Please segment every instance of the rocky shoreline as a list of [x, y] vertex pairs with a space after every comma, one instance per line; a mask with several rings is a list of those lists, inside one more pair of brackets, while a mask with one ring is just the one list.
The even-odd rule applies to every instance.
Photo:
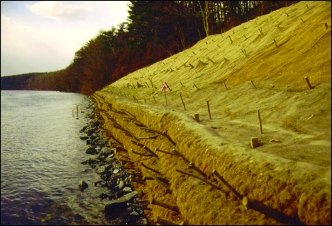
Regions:
[[107, 200], [104, 210], [105, 219], [111, 224], [142, 225], [147, 225], [147, 220], [144, 214], [144, 206], [143, 202], [140, 202], [139, 193], [133, 189], [132, 181], [133, 175], [126, 170], [115, 156], [116, 150], [123, 148], [120, 144], [114, 145], [113, 140], [105, 141], [101, 135], [103, 130], [101, 127], [95, 112], [95, 106], [92, 100], [88, 97], [88, 106], [86, 107], [85, 116], [88, 120], [88, 123], [80, 131], [81, 134], [80, 139], [85, 140], [88, 147], [85, 151], [87, 155], [92, 155], [86, 160], [80, 163], [88, 165], [100, 175], [100, 179], [93, 184], [89, 184], [83, 180], [80, 182], [79, 187], [80, 191], [82, 192], [90, 186], [103, 187], [107, 188], [107, 192], [104, 192], [99, 195], [100, 200]]

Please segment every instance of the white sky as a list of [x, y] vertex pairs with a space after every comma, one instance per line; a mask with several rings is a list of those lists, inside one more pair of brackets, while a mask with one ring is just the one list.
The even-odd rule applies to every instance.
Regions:
[[34, 72], [46, 72], [58, 70], [66, 68], [73, 60], [75, 52], [81, 48], [85, 43], [96, 36], [100, 30], [108, 30], [127, 20], [129, 1], [41, 1], [1, 1], [1, 76], [12, 75]]

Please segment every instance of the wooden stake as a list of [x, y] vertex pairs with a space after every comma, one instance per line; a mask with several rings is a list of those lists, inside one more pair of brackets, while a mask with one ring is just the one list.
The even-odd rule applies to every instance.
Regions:
[[223, 82], [226, 89], [227, 91], [228, 89], [226, 85], [226, 81]]
[[278, 46], [276, 40], [274, 38], [274, 43], [277, 48], [278, 48]]
[[262, 123], [260, 114], [260, 110], [258, 110], [258, 115], [260, 126], [260, 131], [261, 135], [263, 132], [262, 127]]
[[154, 169], [147, 166], [143, 163], [141, 163], [141, 167], [142, 165], [143, 167], [152, 171], [160, 175], [162, 175], [160, 172]]
[[252, 85], [253, 85], [256, 90], [257, 88], [253, 82], [254, 81], [250, 80]]
[[210, 121], [212, 119], [210, 110], [209, 101], [207, 101], [207, 104], [209, 116]]
[[306, 81], [309, 88], [309, 89], [313, 89], [312, 85], [311, 85], [309, 80], [307, 76], [304, 77], [304, 78]]
[[182, 97], [181, 93], [180, 92], [180, 96], [184, 109], [185, 111], [186, 109], [185, 104]]
[[228, 35], [228, 36], [230, 40], [232, 44], [233, 42], [230, 35]]
[[154, 199], [152, 199], [152, 202], [151, 200], [150, 204], [155, 205], [157, 205], [165, 208], [176, 212], [179, 213], [179, 210], [177, 206], [175, 206], [161, 202]]
[[76, 113], [76, 119], [78, 119], [78, 105], [76, 105], [76, 111], [77, 115]]

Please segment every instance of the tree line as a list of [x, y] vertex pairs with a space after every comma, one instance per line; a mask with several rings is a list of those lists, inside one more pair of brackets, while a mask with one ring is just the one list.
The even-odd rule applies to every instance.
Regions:
[[[107, 31], [101, 31], [77, 51], [74, 58], [69, 66], [62, 70], [47, 73], [33, 74], [24, 77], [24, 81], [20, 80], [20, 89], [23, 83], [24, 89], [54, 90], [76, 92], [90, 94], [117, 80], [129, 73], [175, 54], [192, 46], [197, 42], [209, 35], [222, 33], [242, 23], [285, 6], [290, 5], [298, 1], [131, 1], [127, 21]], [[6, 82], [3, 76], [1, 83], [8, 83], [8, 77]], [[11, 82], [14, 86], [17, 82]]]

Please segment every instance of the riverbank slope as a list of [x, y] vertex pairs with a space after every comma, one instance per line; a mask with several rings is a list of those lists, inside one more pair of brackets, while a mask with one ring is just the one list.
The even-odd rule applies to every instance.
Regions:
[[[99, 113], [104, 122], [105, 136], [123, 145], [124, 149], [119, 149], [118, 157], [127, 161], [127, 167], [137, 170], [136, 186], [149, 203], [146, 213], [152, 223], [161, 222], [164, 218], [176, 223], [203, 224], [277, 224], [282, 223], [331, 224], [331, 48], [331, 2], [300, 2], [243, 24], [219, 35], [209, 36], [191, 48], [150, 66], [131, 73], [93, 95], [99, 109]], [[258, 138], [259, 146], [253, 149], [250, 144], [252, 136]], [[166, 81], [165, 92], [161, 92], [161, 87]], [[194, 114], [199, 114], [199, 118], [194, 119]]]

